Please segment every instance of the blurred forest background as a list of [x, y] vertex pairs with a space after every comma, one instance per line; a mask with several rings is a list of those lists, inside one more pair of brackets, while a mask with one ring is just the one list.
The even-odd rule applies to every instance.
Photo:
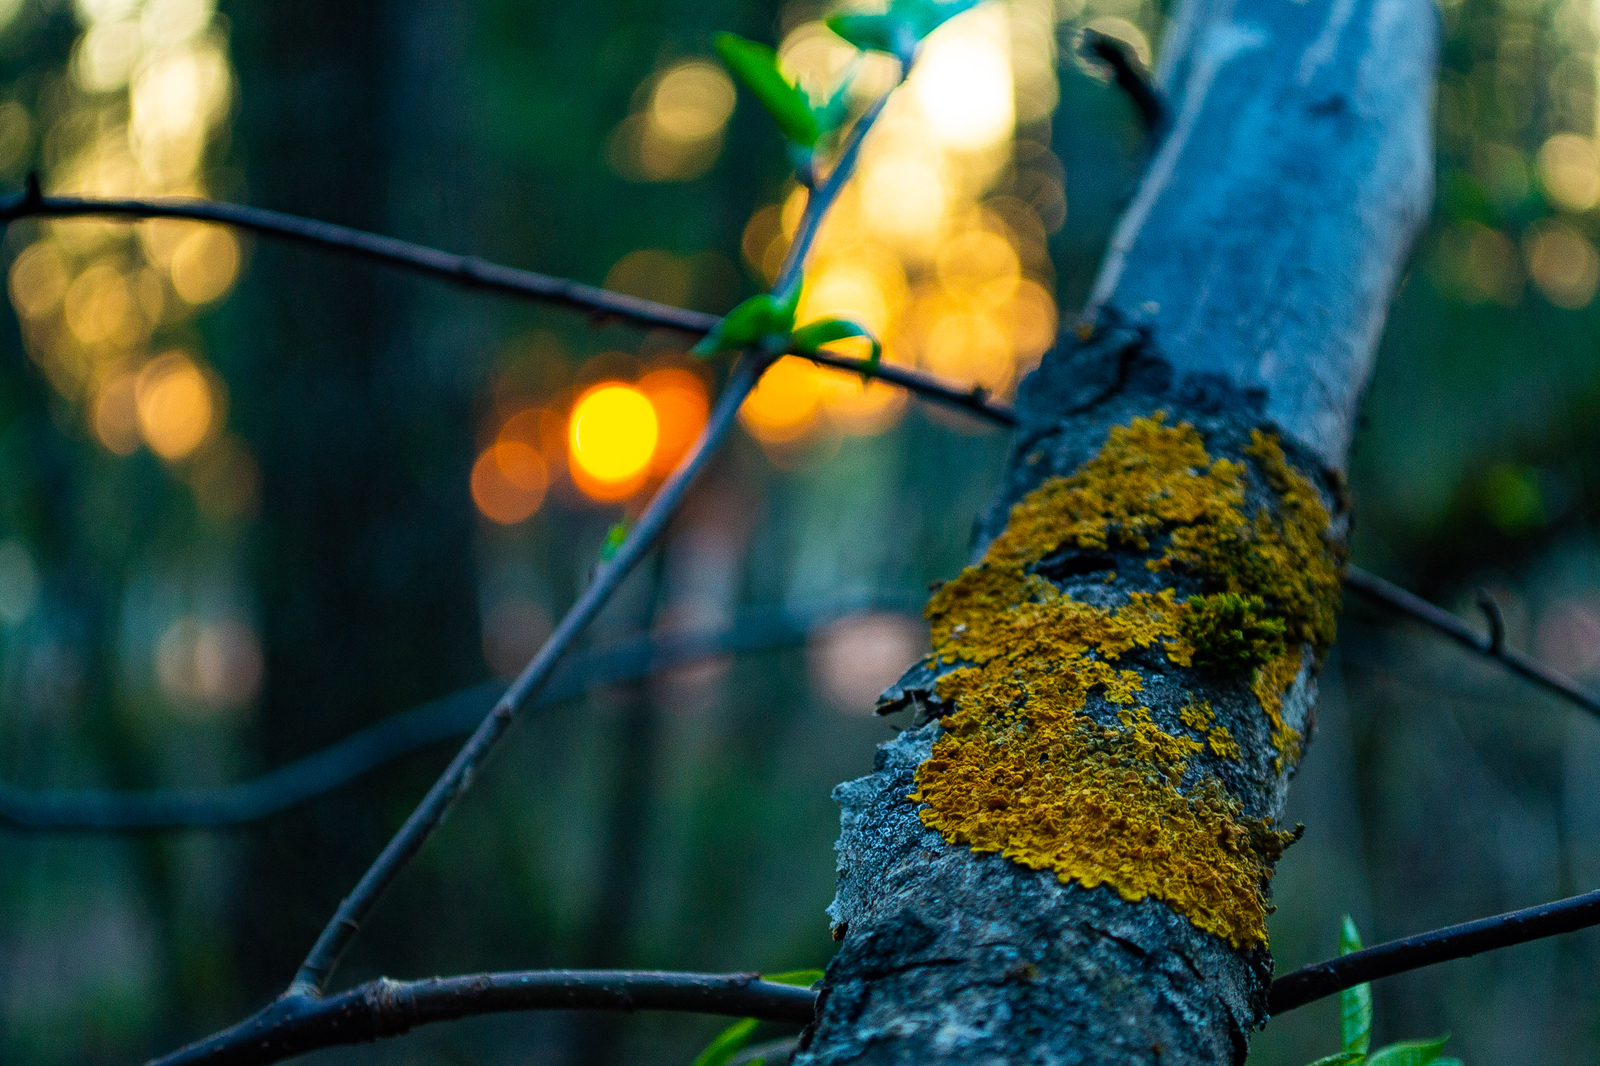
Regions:
[[[273, 768], [398, 711], [517, 671], [585, 580], [609, 526], [637, 506], [696, 429], [716, 380], [668, 335], [650, 335], [201, 226], [18, 222], [3, 235], [10, 307], [0, 327], [0, 779], [29, 788], [223, 785]], [[727, 626], [761, 608], [832, 617], [792, 648], [715, 659], [637, 684], [605, 685], [533, 717], [382, 906], [348, 960], [342, 981], [554, 965], [783, 970], [826, 963], [837, 822], [831, 785], [864, 772], [891, 726], [869, 715], [874, 695], [924, 648], [918, 591], [961, 567], [973, 516], [995, 488], [1007, 435], [877, 386], [791, 360], [746, 405], [741, 436], [699, 489], [661, 552], [594, 627], [596, 645], [642, 631]], [[0, 0], [0, 187], [15, 189], [36, 169], [47, 192], [207, 196], [299, 213], [719, 313], [766, 284], [797, 212], [778, 136], [710, 59], [714, 30], [770, 41], [808, 85], [835, 75], [850, 53], [821, 28], [818, 0], [628, 0], [583, 6], [507, 0]], [[1481, 585], [1500, 600], [1512, 642], [1600, 685], [1600, 253], [1596, 0], [1447, 0], [1438, 117], [1438, 204], [1391, 317], [1354, 465], [1355, 561], [1464, 613]], [[1007, 394], [1080, 303], [1145, 149], [1132, 107], [1074, 48], [1076, 29], [1093, 26], [1151, 55], [1166, 13], [1156, 0], [1003, 0], [958, 18], [929, 39], [927, 60], [886, 117], [812, 264], [801, 313], [850, 312], [887, 338], [887, 356]], [[1272, 940], [1280, 972], [1335, 953], [1339, 915], [1354, 913], [1369, 942], [1600, 887], [1600, 724], [1409, 626], [1351, 604], [1326, 672], [1318, 730], [1290, 805], [1309, 830], [1280, 866]], [[238, 1019], [281, 989], [324, 921], [454, 749], [444, 742], [307, 804], [238, 830], [54, 836], [0, 830], [0, 1062], [132, 1063]], [[1455, 1033], [1451, 1050], [1471, 1064], [1592, 1062], [1600, 1050], [1600, 933], [1589, 932], [1395, 978], [1376, 986], [1379, 1040]], [[318, 1053], [317, 1063], [687, 1063], [723, 1021], [702, 1017], [518, 1015], [429, 1028], [384, 1045]], [[1332, 1000], [1271, 1023], [1251, 1062], [1296, 1066], [1337, 1047]], [[588, 450], [573, 420], [642, 409], [657, 417]]]

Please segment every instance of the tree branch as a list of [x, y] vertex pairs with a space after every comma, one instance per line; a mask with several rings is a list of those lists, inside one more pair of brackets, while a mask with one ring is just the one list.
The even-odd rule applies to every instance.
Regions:
[[[695, 445], [666, 480], [610, 560], [597, 566], [594, 580], [560, 622], [548, 641], [515, 681], [341, 904], [311, 949], [289, 987], [288, 995], [318, 995], [365, 919], [389, 885], [422, 847], [499, 746], [519, 711], [539, 695], [563, 655], [631, 571], [661, 537], [692, 484], [732, 430], [738, 410], [762, 374], [783, 349], [768, 347], [741, 354]], [[804, 262], [824, 215], [851, 175], [865, 137], [888, 99], [887, 92], [857, 121], [825, 183], [808, 195], [805, 209], [773, 288], [784, 295], [799, 287]]]
[[325, 998], [300, 995], [283, 997], [239, 1024], [151, 1062], [148, 1066], [263, 1066], [321, 1048], [360, 1043], [401, 1035], [418, 1026], [485, 1014], [544, 1009], [625, 1011], [662, 1010], [753, 1017], [768, 1021], [804, 1024], [812, 1019], [816, 994], [810, 989], [764, 981], [756, 974], [708, 974], [643, 971], [594, 971], [550, 970], [476, 974], [402, 982], [381, 978]]
[[421, 274], [467, 287], [550, 303], [642, 327], [675, 329], [694, 336], [705, 335], [720, 319], [715, 315], [686, 310], [556, 277], [505, 266], [335, 224], [254, 207], [187, 198], [125, 199], [39, 195], [36, 186], [0, 199], [0, 226], [28, 217], [60, 218], [100, 216], [127, 219], [163, 218], [216, 223]]
[[[31, 831], [121, 831], [187, 828], [226, 828], [253, 822], [333, 790], [401, 756], [470, 730], [504, 693], [504, 684], [492, 682], [460, 691], [388, 717], [336, 743], [248, 781], [223, 787], [134, 791], [31, 791], [0, 781], [0, 825]], [[852, 597], [809, 610], [751, 610], [743, 613], [728, 627], [656, 635], [644, 634], [586, 654], [558, 670], [536, 705], [542, 709], [578, 696], [593, 686], [640, 679], [692, 662], [725, 654], [775, 649], [795, 643], [829, 622], [866, 610], [915, 611], [925, 596], [910, 593]]]
[[1523, 651], [1504, 644], [1503, 624], [1497, 628], [1491, 619], [1491, 633], [1482, 636], [1460, 619], [1410, 592], [1380, 577], [1355, 567], [1348, 567], [1345, 577], [1346, 587], [1366, 599], [1401, 612], [1445, 635], [1459, 644], [1497, 662], [1512, 672], [1529, 680], [1595, 714], [1600, 715], [1600, 698], [1567, 676]]
[[[238, 1025], [155, 1061], [149, 1066], [262, 1066], [317, 1049], [401, 1035], [420, 1025], [491, 1013], [544, 1009], [649, 1010], [695, 1011], [803, 1024], [811, 1020], [816, 995], [812, 990], [762, 981], [754, 974], [706, 974], [661, 972], [556, 970], [467, 975], [400, 983], [383, 977], [327, 998], [296, 996], [282, 998]], [[1358, 984], [1440, 963], [1600, 924], [1599, 891], [1552, 903], [1403, 938], [1303, 968], [1272, 982], [1268, 1010], [1274, 1017]]]
[[1081, 33], [1081, 49], [1110, 66], [1116, 84], [1134, 105], [1138, 112], [1146, 134], [1155, 135], [1162, 131], [1166, 118], [1166, 105], [1159, 90], [1141, 66], [1127, 44], [1122, 41], [1092, 29], [1084, 29]]
[[[168, 198], [124, 199], [41, 195], [32, 187], [0, 199], [0, 227], [23, 218], [112, 217], [126, 219], [164, 218], [216, 223], [321, 250], [331, 251], [479, 290], [549, 303], [585, 312], [598, 320], [615, 320], [643, 328], [666, 328], [697, 337], [707, 334], [721, 319], [716, 315], [684, 309], [540, 273], [508, 267], [372, 233], [275, 211], [212, 201]], [[878, 378], [908, 389], [925, 398], [960, 408], [1008, 426], [1016, 424], [1009, 406], [992, 400], [980, 386], [963, 389], [913, 368], [881, 363], [874, 369], [868, 362], [825, 351], [801, 354], [817, 363]]]
[[1594, 926], [1600, 923], [1600, 890], [1562, 900], [1398, 939], [1294, 971], [1273, 982], [1268, 999], [1268, 1013], [1274, 1016], [1362, 983], [1428, 966]]

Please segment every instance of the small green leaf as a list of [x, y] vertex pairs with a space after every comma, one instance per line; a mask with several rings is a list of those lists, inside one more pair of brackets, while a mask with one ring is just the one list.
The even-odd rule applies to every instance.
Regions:
[[629, 526], [626, 520], [615, 524], [609, 529], [600, 549], [600, 557], [602, 561], [609, 561], [613, 558], [624, 542], [629, 532]]
[[[1341, 1042], [1344, 1050], [1365, 1054], [1370, 1046], [1372, 1015], [1371, 987], [1368, 982], [1344, 990], [1340, 993], [1341, 1023]], [[1347, 914], [1342, 921], [1340, 941], [1340, 954], [1348, 954], [1362, 949], [1362, 942], [1358, 931], [1352, 919]]]
[[757, 1019], [745, 1018], [733, 1023], [717, 1035], [695, 1059], [693, 1066], [723, 1066], [747, 1044], [759, 1023]]
[[817, 320], [795, 330], [792, 337], [792, 347], [801, 354], [814, 355], [821, 346], [834, 341], [855, 337], [867, 338], [871, 343], [871, 354], [868, 361], [869, 368], [875, 368], [880, 361], [882, 350], [881, 344], [866, 327], [847, 319], [832, 317]]
[[1349, 1066], [1360, 1063], [1365, 1056], [1359, 1052], [1342, 1051], [1323, 1057], [1307, 1065], [1310, 1066]]
[[824, 977], [824, 971], [815, 969], [806, 969], [773, 974], [762, 974], [761, 979], [765, 981], [808, 988]]
[[814, 147], [823, 132], [806, 93], [784, 77], [779, 68], [775, 51], [768, 46], [728, 33], [720, 33], [715, 40], [715, 47], [726, 65], [757, 98], [773, 117], [786, 138], [807, 148]]
[[704, 358], [721, 351], [747, 348], [771, 336], [787, 336], [793, 327], [794, 315], [798, 300], [798, 287], [789, 298], [781, 300], [769, 293], [758, 294], [744, 301], [728, 313], [711, 332], [690, 350], [693, 355]]
[[1373, 1053], [1367, 1060], [1368, 1066], [1436, 1066], [1440, 1058], [1440, 1052], [1449, 1038], [1448, 1034], [1435, 1039], [1400, 1042], [1388, 1045]]
[[828, 28], [858, 49], [885, 52], [905, 60], [914, 49], [917, 38], [915, 27], [904, 18], [891, 12], [872, 14], [846, 13], [831, 16], [825, 21]]

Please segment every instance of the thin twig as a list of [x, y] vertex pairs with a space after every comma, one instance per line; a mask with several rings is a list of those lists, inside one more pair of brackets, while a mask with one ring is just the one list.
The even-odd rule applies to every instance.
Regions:
[[801, 1025], [812, 1019], [816, 994], [809, 989], [760, 980], [759, 974], [710, 974], [639, 971], [589, 971], [556, 970], [476, 974], [403, 982], [381, 978], [325, 998], [285, 996], [243, 1022], [156, 1060], [148, 1066], [192, 1066], [201, 1062], [218, 1066], [264, 1066], [321, 1048], [361, 1043], [401, 1035], [418, 1026], [485, 1014], [542, 1009], [623, 1011], [662, 1010], [741, 1016]]
[[[597, 566], [593, 582], [560, 622], [552, 636], [516, 680], [339, 907], [305, 959], [287, 990], [287, 996], [320, 995], [329, 977], [378, 899], [425, 843], [498, 746], [520, 710], [539, 695], [563, 655], [629, 573], [660, 538], [695, 480], [732, 430], [739, 407], [781, 349], [747, 352], [740, 356], [695, 446], [666, 480], [610, 561]], [[848, 181], [864, 138], [886, 102], [886, 93], [857, 123], [826, 182], [810, 195], [774, 288], [781, 295], [799, 285], [804, 263], [823, 216]]]
[[875, 378], [906, 389], [927, 399], [974, 414], [1000, 426], [1016, 427], [1017, 419], [1014, 409], [1000, 401], [994, 400], [982, 385], [974, 385], [965, 388], [945, 382], [919, 371], [894, 364], [881, 362], [874, 366], [867, 360], [844, 356], [822, 349], [815, 352], [793, 353], [823, 365], [862, 374], [865, 378]]
[[733, 427], [738, 409], [753, 388], [763, 367], [757, 357], [741, 355], [695, 446], [660, 489], [612, 559], [597, 566], [593, 580], [528, 666], [523, 670], [335, 912], [291, 983], [288, 995], [317, 995], [378, 899], [429, 838], [502, 741], [519, 712], [539, 695], [567, 650], [609, 600], [624, 579], [660, 538], [700, 472], [705, 468]]
[[1135, 106], [1147, 134], [1154, 135], [1161, 131], [1166, 120], [1166, 105], [1160, 92], [1125, 42], [1092, 29], [1083, 29], [1081, 33], [1081, 48], [1107, 64], [1112, 70], [1115, 82]]
[[1497, 638], [1492, 625], [1490, 635], [1481, 635], [1460, 619], [1387, 580], [1353, 566], [1346, 569], [1345, 582], [1348, 589], [1370, 600], [1406, 614], [1466, 647], [1499, 663], [1509, 670], [1567, 699], [1592, 713], [1600, 715], [1600, 698], [1569, 677], [1523, 651], [1505, 644], [1503, 638], [1503, 622]]
[[[709, 333], [721, 319], [716, 315], [684, 309], [540, 273], [513, 268], [388, 237], [276, 211], [212, 201], [174, 198], [126, 199], [38, 195], [36, 186], [0, 199], [0, 225], [28, 217], [109, 217], [127, 219], [164, 218], [216, 223], [413, 272], [471, 288], [568, 307], [602, 320], [616, 320], [643, 328], [666, 328], [696, 337]], [[979, 387], [963, 390], [914, 368], [886, 364], [871, 369], [866, 362], [824, 351], [806, 356], [823, 365], [869, 374], [910, 390], [927, 399], [967, 410], [1005, 426], [1016, 424], [1011, 408], [989, 398]]]
[[1273, 982], [1268, 996], [1268, 1014], [1277, 1015], [1355, 985], [1443, 962], [1594, 926], [1600, 923], [1600, 890], [1578, 896], [1395, 940], [1299, 969]]
[[259, 208], [188, 198], [118, 199], [71, 196], [40, 196], [27, 189], [0, 200], [0, 226], [27, 217], [63, 218], [101, 216], [129, 219], [162, 218], [218, 223], [320, 249], [338, 252], [371, 262], [398, 267], [471, 288], [534, 299], [647, 328], [671, 328], [694, 336], [705, 335], [720, 319], [715, 315], [687, 310], [555, 277], [505, 266], [343, 226]]
[[[388, 717], [336, 743], [248, 781], [222, 787], [131, 791], [79, 790], [32, 791], [0, 781], [0, 824], [19, 830], [117, 832], [187, 828], [227, 828], [251, 823], [333, 790], [401, 756], [471, 730], [503, 694], [506, 685], [494, 681], [460, 691]], [[726, 654], [777, 649], [794, 643], [835, 620], [865, 611], [914, 612], [926, 597], [915, 593], [848, 597], [810, 609], [755, 609], [741, 612], [729, 626], [698, 631], [640, 635], [571, 660], [557, 671], [536, 706], [542, 709], [575, 697], [595, 686], [635, 680], [708, 658]]]

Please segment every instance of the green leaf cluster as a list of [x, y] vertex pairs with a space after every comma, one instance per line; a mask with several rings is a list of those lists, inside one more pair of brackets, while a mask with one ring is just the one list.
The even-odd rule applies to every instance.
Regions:
[[[695, 1059], [692, 1066], [724, 1066], [748, 1044], [759, 1024], [756, 1018], [745, 1018], [733, 1023], [719, 1033]], [[812, 969], [760, 975], [765, 981], [802, 987], [810, 987], [823, 978], [823, 971]], [[764, 1059], [754, 1059], [747, 1066], [764, 1066]]]
[[[1371, 983], [1364, 983], [1340, 992], [1340, 1019], [1341, 1051], [1317, 1060], [1308, 1066], [1462, 1066], [1460, 1060], [1442, 1056], [1441, 1051], [1449, 1038], [1448, 1034], [1437, 1038], [1393, 1043], [1369, 1054], [1372, 1020]], [[1341, 955], [1361, 950], [1362, 942], [1353, 920], [1347, 915], [1342, 920], [1340, 943]]]
[[800, 286], [795, 286], [789, 297], [781, 298], [772, 294], [757, 294], [736, 307], [709, 333], [691, 349], [692, 354], [703, 358], [723, 351], [747, 349], [770, 343], [775, 350], [814, 356], [823, 345], [847, 338], [865, 338], [872, 344], [868, 367], [875, 368], [881, 357], [882, 345], [864, 325], [845, 318], [826, 316], [798, 328], [794, 325]]
[[781, 339], [786, 343], [793, 330], [800, 288], [797, 284], [787, 296], [780, 297], [770, 293], [757, 294], [736, 306], [715, 327], [690, 350], [693, 355], [703, 358], [724, 351], [748, 349], [768, 340]]

